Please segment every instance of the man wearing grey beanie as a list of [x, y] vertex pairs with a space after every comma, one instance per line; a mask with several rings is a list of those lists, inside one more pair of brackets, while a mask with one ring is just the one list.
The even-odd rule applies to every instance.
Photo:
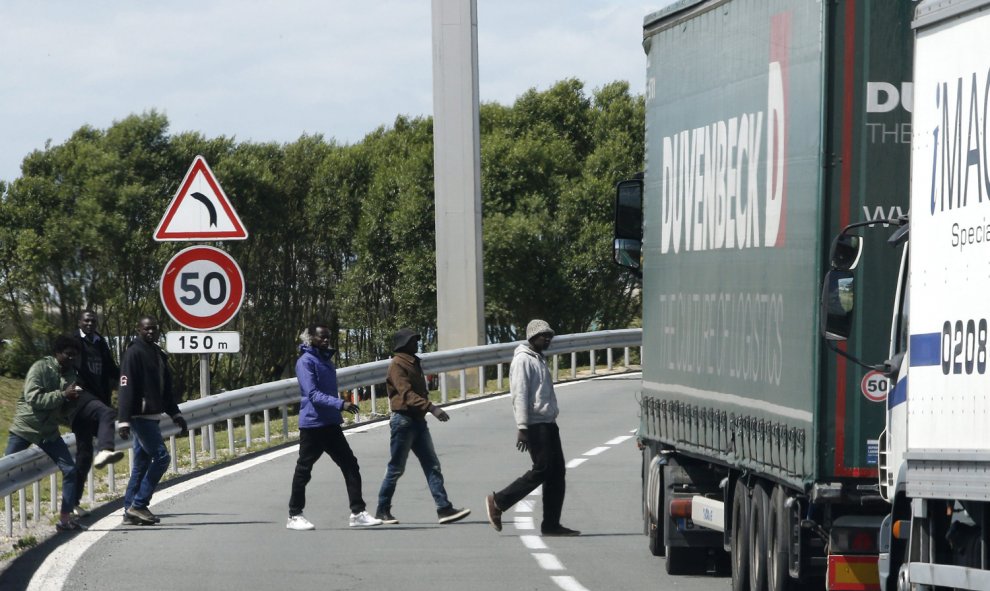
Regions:
[[555, 333], [546, 321], [536, 319], [528, 323], [526, 331], [526, 343], [520, 344], [515, 350], [509, 373], [510, 391], [514, 414], [518, 429], [516, 448], [522, 452], [529, 451], [532, 461], [532, 468], [503, 489], [486, 497], [486, 506], [489, 522], [496, 531], [501, 531], [501, 514], [523, 499], [539, 486], [543, 484], [543, 517], [541, 532], [543, 536], [576, 536], [581, 532], [562, 526], [560, 520], [565, 492], [565, 463], [558, 427], [555, 421], [558, 409], [552, 378], [543, 353], [549, 346]]

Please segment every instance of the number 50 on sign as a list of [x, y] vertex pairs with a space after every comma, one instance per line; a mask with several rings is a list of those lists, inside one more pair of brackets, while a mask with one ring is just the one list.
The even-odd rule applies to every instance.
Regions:
[[178, 323], [193, 330], [206, 331], [220, 327], [229, 321], [239, 310], [244, 298], [244, 279], [240, 268], [230, 255], [218, 249], [207, 246], [195, 246], [180, 251], [166, 265], [160, 284], [160, 296], [166, 311]]

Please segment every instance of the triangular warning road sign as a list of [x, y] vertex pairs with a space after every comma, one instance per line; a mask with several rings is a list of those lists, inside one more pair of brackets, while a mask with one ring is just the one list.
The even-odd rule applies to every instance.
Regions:
[[238, 240], [247, 239], [248, 233], [205, 160], [202, 156], [196, 156], [154, 233], [154, 241], [205, 241]]

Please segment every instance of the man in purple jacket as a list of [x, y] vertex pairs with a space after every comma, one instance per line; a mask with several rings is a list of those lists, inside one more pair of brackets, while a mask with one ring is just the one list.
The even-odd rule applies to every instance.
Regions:
[[313, 466], [324, 452], [339, 466], [344, 478], [351, 512], [349, 527], [378, 526], [383, 522], [368, 514], [362, 495], [362, 486], [358, 463], [343, 433], [341, 410], [357, 414], [359, 407], [338, 397], [336, 371], [332, 358], [336, 351], [330, 347], [331, 331], [324, 324], [313, 324], [301, 334], [300, 356], [296, 364], [296, 372], [301, 392], [299, 416], [300, 441], [298, 458], [293, 478], [289, 503], [289, 516], [286, 527], [293, 530], [312, 530], [316, 527], [303, 516], [306, 486], [310, 480]]

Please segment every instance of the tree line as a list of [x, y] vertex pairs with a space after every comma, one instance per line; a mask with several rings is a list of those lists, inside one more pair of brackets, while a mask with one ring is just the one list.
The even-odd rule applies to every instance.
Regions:
[[[158, 296], [158, 282], [166, 261], [187, 244], [153, 241], [152, 234], [195, 155], [204, 155], [250, 234], [249, 240], [213, 244], [230, 253], [243, 269], [247, 285], [241, 313], [223, 329], [241, 331], [241, 353], [211, 356], [214, 389], [231, 389], [290, 376], [300, 330], [314, 319], [325, 321], [334, 331], [340, 366], [388, 357], [391, 333], [403, 326], [421, 331], [427, 351], [436, 348], [436, 292], [432, 118], [400, 116], [353, 144], [343, 145], [319, 135], [304, 135], [292, 143], [238, 141], [233, 137], [208, 138], [197, 132], [170, 134], [167, 116], [154, 110], [117, 121], [104, 130], [84, 125], [63, 143], [32, 152], [23, 160], [20, 178], [0, 186], [0, 336], [9, 340], [0, 353], [0, 372], [19, 377], [47, 349], [55, 335], [74, 330], [81, 310], [98, 311], [103, 335], [128, 338], [141, 314], [158, 315], [165, 329], [181, 329], [166, 316]], [[569, 78], [544, 91], [529, 90], [509, 106], [492, 103], [481, 105], [481, 168], [486, 339], [491, 343], [520, 339], [528, 319], [542, 317], [561, 333], [626, 327], [639, 316], [640, 304], [635, 279], [610, 262], [613, 184], [643, 168], [645, 103], [621, 81], [587, 92], [582, 82]], [[185, 395], [197, 389], [196, 355], [173, 355], [178, 386]], [[119, 354], [124, 338], [112, 340]]]

